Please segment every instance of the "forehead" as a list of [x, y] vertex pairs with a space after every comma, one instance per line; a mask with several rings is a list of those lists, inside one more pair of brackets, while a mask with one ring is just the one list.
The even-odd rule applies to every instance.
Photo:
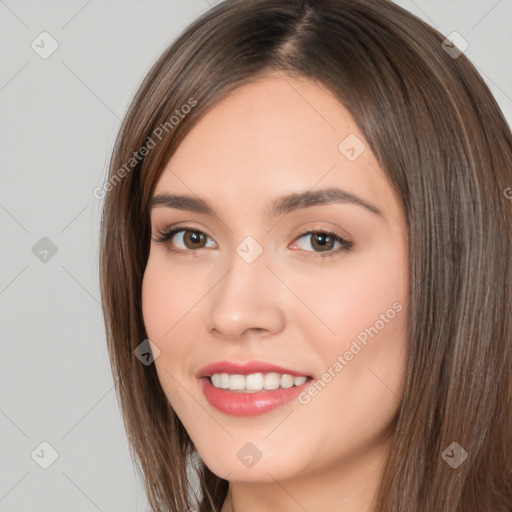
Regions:
[[[258, 81], [238, 87], [211, 108], [189, 132], [167, 164], [156, 186], [155, 194], [168, 192], [193, 194], [210, 199], [212, 203], [235, 204], [239, 206], [242, 197], [246, 206], [253, 205], [261, 209], [261, 203], [280, 194], [332, 186], [341, 187], [350, 192], [367, 198], [383, 210], [393, 208], [393, 198], [384, 174], [349, 112], [326, 87], [307, 79], [294, 79], [284, 74], [275, 74]], [[357, 159], [347, 158], [346, 146], [354, 146], [357, 151], [364, 150]]]

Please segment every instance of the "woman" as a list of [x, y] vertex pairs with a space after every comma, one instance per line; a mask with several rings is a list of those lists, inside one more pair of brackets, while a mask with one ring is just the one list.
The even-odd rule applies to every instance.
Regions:
[[[140, 87], [125, 118], [113, 153], [102, 222], [101, 263], [102, 297], [110, 355], [128, 437], [143, 474], [150, 504], [155, 511], [257, 511], [261, 510], [370, 512], [423, 511], [471, 512], [512, 510], [512, 325], [512, 206], [505, 195], [512, 182], [512, 139], [510, 130], [488, 88], [465, 56], [442, 41], [446, 38], [390, 1], [322, 0], [318, 1], [236, 0], [222, 3], [195, 21], [159, 59]], [[202, 491], [194, 498], [194, 478]]]

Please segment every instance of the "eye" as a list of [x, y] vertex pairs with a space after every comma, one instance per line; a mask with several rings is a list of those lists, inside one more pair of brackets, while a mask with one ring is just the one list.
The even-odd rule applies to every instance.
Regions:
[[[167, 230], [168, 231], [157, 231], [158, 236], [154, 239], [155, 242], [166, 243], [170, 251], [176, 253], [183, 253], [200, 249], [212, 247], [216, 247], [215, 243], [204, 232], [192, 227], [180, 227]], [[214, 243], [207, 246], [207, 239]]]
[[[307, 239], [309, 236], [309, 241], [298, 244], [300, 248], [308, 252], [315, 252], [314, 257], [329, 257], [334, 256], [342, 252], [347, 252], [351, 250], [355, 243], [346, 240], [335, 233], [325, 230], [316, 230], [314, 231], [309, 231], [299, 236], [296, 240]], [[312, 247], [312, 251], [308, 247]]]
[[[198, 251], [199, 249], [216, 247], [215, 242], [207, 235], [203, 232], [191, 226], [187, 227], [183, 227], [172, 228], [165, 231], [157, 231], [157, 236], [153, 241], [166, 244], [169, 251], [173, 253], [189, 253]], [[354, 243], [344, 239], [335, 233], [325, 230], [311, 230], [300, 235], [294, 243], [299, 245], [299, 248], [311, 253], [315, 257], [329, 257], [334, 256], [342, 252], [347, 252], [351, 250], [354, 245]], [[307, 240], [308, 236], [310, 241], [298, 243], [301, 239]]]

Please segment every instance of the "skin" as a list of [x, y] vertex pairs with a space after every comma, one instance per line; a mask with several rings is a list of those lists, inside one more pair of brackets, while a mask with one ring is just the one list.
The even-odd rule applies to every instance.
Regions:
[[[328, 89], [315, 82], [275, 72], [265, 78], [236, 89], [218, 103], [192, 128], [168, 163], [157, 184], [155, 193], [188, 194], [205, 199], [218, 212], [216, 216], [161, 206], [153, 208], [151, 218], [153, 237], [172, 226], [189, 226], [206, 234], [205, 242], [184, 241], [182, 232], [166, 243], [152, 241], [143, 283], [143, 315], [148, 336], [161, 351], [155, 362], [162, 388], [209, 469], [231, 483], [222, 512], [302, 511], [369, 512], [401, 399], [406, 352], [407, 238], [404, 217], [398, 199], [350, 114]], [[313, 376], [317, 381], [350, 347], [353, 340], [397, 303], [403, 308], [361, 349], [306, 405], [294, 401], [257, 417], [237, 417], [225, 414], [208, 404], [194, 372], [207, 364], [223, 360], [241, 362], [260, 359]], [[346, 190], [380, 209], [380, 216], [357, 204], [339, 203], [310, 206], [273, 218], [267, 217], [268, 202], [285, 194], [333, 186]], [[353, 248], [325, 259], [313, 235], [302, 234], [323, 228], [354, 243]], [[250, 265], [236, 253], [236, 247], [249, 235], [264, 249], [261, 255]], [[337, 147], [351, 133], [366, 144], [366, 150], [352, 162]], [[248, 441], [256, 445], [263, 457], [251, 467], [246, 467], [236, 454]], [[170, 246], [189, 252], [175, 254], [169, 251]], [[327, 250], [335, 253], [339, 243]]]

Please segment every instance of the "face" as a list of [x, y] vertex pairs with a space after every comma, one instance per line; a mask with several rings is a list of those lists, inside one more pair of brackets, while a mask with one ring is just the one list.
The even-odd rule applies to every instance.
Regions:
[[[231, 481], [250, 482], [280, 480], [371, 465], [376, 468], [386, 448], [400, 401], [406, 351], [407, 247], [405, 221], [397, 198], [351, 115], [326, 88], [312, 81], [276, 74], [240, 87], [216, 104], [190, 131], [166, 166], [155, 188], [151, 219], [153, 239], [143, 281], [143, 315], [148, 337], [161, 351], [154, 363], [164, 392], [208, 467], [216, 474]], [[165, 195], [190, 197], [178, 201]], [[173, 230], [166, 241], [157, 241]]]

